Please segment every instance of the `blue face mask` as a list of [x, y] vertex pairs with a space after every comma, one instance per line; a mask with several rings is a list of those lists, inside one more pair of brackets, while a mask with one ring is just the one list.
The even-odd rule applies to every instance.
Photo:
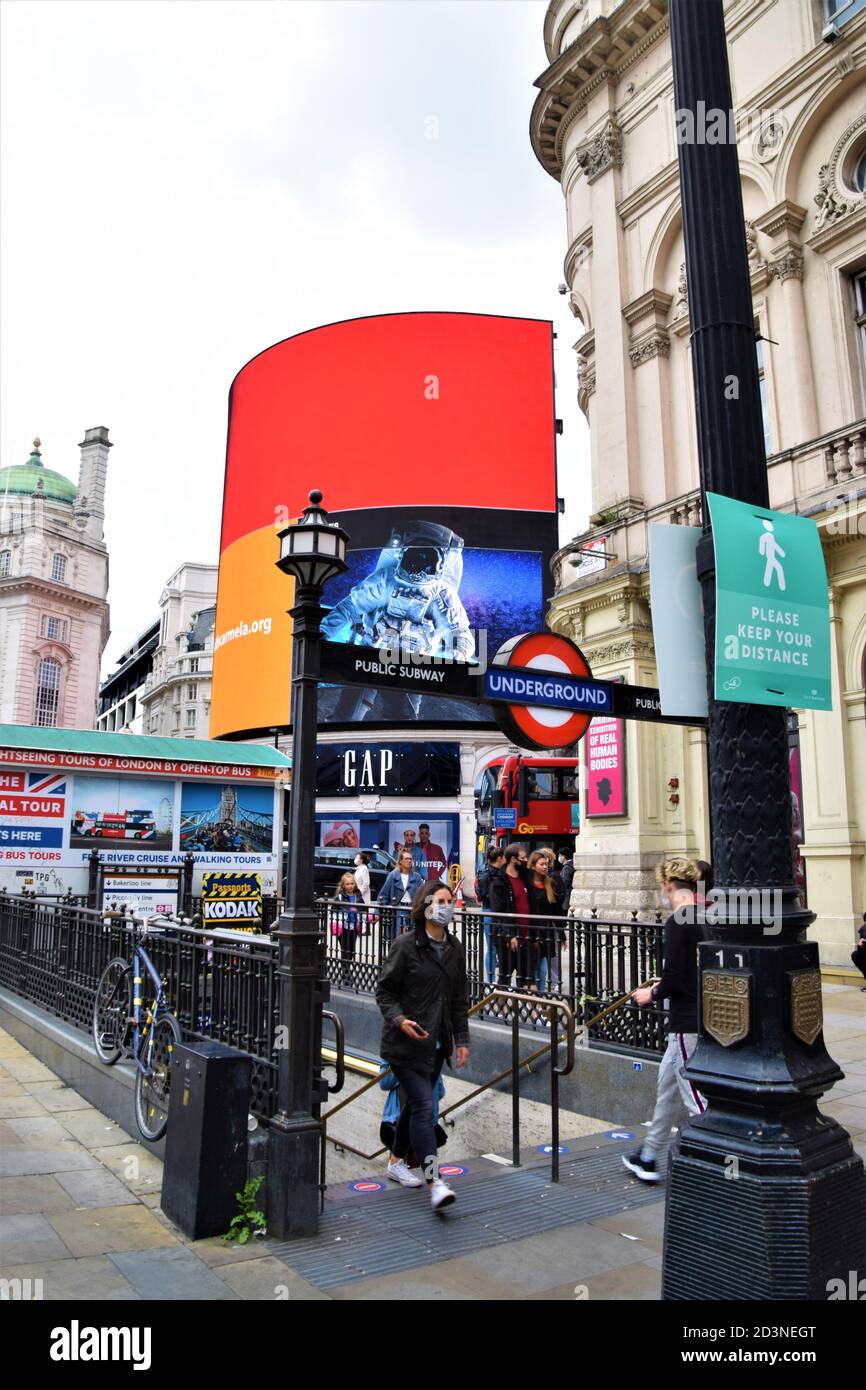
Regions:
[[454, 910], [453, 903], [449, 902], [440, 901], [431, 905], [428, 911], [429, 920], [443, 927], [447, 927], [453, 918]]

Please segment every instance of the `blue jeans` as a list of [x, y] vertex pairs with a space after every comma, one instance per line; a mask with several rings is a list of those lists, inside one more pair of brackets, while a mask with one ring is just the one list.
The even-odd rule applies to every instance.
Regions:
[[483, 919], [483, 926], [485, 946], [486, 976], [487, 981], [492, 983], [496, 981], [498, 958], [498, 952], [492, 914], [485, 913]]
[[392, 1064], [392, 1071], [402, 1089], [405, 1099], [396, 1127], [393, 1152], [396, 1157], [405, 1160], [411, 1147], [422, 1169], [424, 1178], [429, 1182], [438, 1177], [437, 1150], [435, 1122], [434, 1093], [444, 1061], [444, 1052], [440, 1049], [437, 1053], [433, 1074], [425, 1074], [397, 1064]]
[[549, 957], [544, 955], [539, 962], [538, 981], [539, 989], [542, 993], [555, 992], [558, 988], [560, 983], [558, 961], [556, 955]]

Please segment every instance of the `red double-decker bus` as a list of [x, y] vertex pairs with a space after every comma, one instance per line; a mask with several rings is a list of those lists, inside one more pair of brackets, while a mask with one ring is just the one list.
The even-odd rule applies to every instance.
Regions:
[[[476, 794], [477, 841], [479, 864], [491, 843], [506, 844], [516, 840], [525, 843], [528, 851], [539, 847], [575, 850], [575, 837], [579, 831], [579, 805], [578, 758], [550, 757], [527, 754], [507, 756], [493, 761], [483, 772]], [[513, 823], [507, 826], [495, 824], [506, 819]]]

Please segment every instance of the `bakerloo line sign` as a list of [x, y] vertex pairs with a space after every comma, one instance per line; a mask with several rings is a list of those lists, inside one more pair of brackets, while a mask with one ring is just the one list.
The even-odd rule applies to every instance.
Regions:
[[594, 715], [676, 724], [706, 724], [706, 720], [662, 716], [658, 689], [594, 679], [584, 654], [569, 639], [549, 631], [518, 635], [500, 647], [488, 668], [386, 648], [376, 649], [322, 641], [320, 680], [330, 683], [381, 687], [427, 693], [490, 704], [502, 732], [516, 745], [540, 752], [568, 746], [583, 738]]

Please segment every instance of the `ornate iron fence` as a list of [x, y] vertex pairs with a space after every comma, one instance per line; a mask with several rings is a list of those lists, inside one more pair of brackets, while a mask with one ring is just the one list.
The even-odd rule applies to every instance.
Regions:
[[[455, 915], [454, 930], [465, 950], [470, 1002], [481, 1005], [477, 1017], [511, 1024], [511, 1006], [489, 996], [497, 985], [514, 984], [530, 997], [519, 1005], [521, 1023], [538, 1031], [546, 1027], [545, 997], [567, 1002], [578, 1024], [591, 1020], [607, 1004], [660, 971], [662, 927], [658, 921], [601, 922], [593, 919], [555, 918], [523, 928], [519, 920], [465, 908]], [[216, 1039], [250, 1054], [253, 1059], [253, 1110], [267, 1118], [275, 1108], [278, 1003], [276, 943], [272, 936], [240, 933], [150, 919], [146, 949], [165, 980], [170, 1003], [186, 1038]], [[92, 910], [65, 898], [50, 899], [0, 894], [0, 985], [88, 1033], [97, 982], [111, 957], [131, 958], [131, 931], [144, 925], [138, 918]], [[373, 996], [385, 955], [407, 919], [401, 908], [360, 907], [322, 900], [317, 905], [322, 937], [322, 972], [334, 988]], [[626, 1004], [589, 1030], [590, 1042], [639, 1054], [657, 1055], [664, 1049], [664, 1020], [661, 1011]]]

